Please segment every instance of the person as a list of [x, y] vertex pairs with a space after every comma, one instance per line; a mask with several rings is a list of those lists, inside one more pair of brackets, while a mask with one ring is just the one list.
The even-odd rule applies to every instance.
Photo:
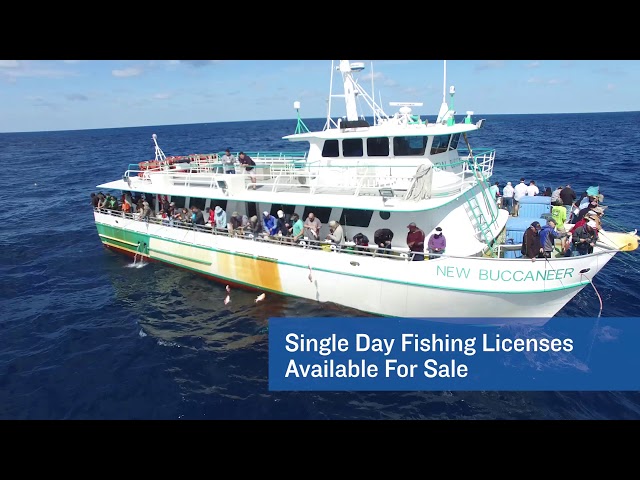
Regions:
[[553, 193], [551, 189], [551, 187], [546, 187], [542, 195], [547, 197], [551, 197]]
[[148, 222], [152, 212], [151, 211], [149, 204], [146, 200], [142, 202], [142, 207], [140, 210], [140, 220]]
[[543, 249], [541, 245], [539, 233], [541, 229], [541, 224], [535, 220], [525, 232], [521, 249], [521, 254], [525, 257], [535, 261], [535, 258], [541, 258], [543, 253]]
[[378, 254], [389, 254], [391, 250], [391, 243], [393, 239], [394, 235], [393, 231], [387, 228], [383, 228], [375, 231], [374, 234], [374, 241], [379, 248], [376, 252]]
[[205, 221], [203, 213], [198, 207], [194, 205], [191, 208], [193, 216], [192, 215], [194, 225], [199, 226], [203, 226], [205, 225]]
[[289, 237], [291, 228], [292, 227], [290, 214], [282, 212], [284, 210], [277, 210], [277, 229], [279, 234], [284, 237]]
[[439, 258], [437, 255], [441, 255], [445, 253], [446, 245], [446, 239], [442, 232], [442, 228], [437, 226], [435, 233], [431, 235], [428, 241], [428, 250], [430, 254], [429, 259]]
[[567, 219], [566, 216], [566, 210], [562, 203], [561, 199], [559, 198], [554, 202], [552, 204], [551, 215], [555, 222], [557, 230], [561, 232], [565, 231], [564, 225]]
[[514, 192], [514, 188], [509, 180], [504, 188], [502, 194], [502, 207], [508, 211], [511, 216], [513, 208]]
[[579, 226], [573, 231], [572, 238], [573, 249], [568, 251], [568, 256], [573, 255], [575, 251], [579, 256], [588, 254], [592, 252], [597, 240], [596, 222], [593, 220], [589, 220], [586, 224]]
[[572, 189], [570, 184], [568, 184], [560, 191], [560, 197], [567, 211], [567, 218], [570, 218], [571, 214], [571, 210], [573, 205], [577, 197], [576, 192]]
[[297, 213], [293, 213], [291, 217], [292, 226], [291, 229], [291, 233], [294, 242], [298, 242], [301, 238], [304, 232], [304, 224]]
[[230, 217], [228, 226], [229, 228], [229, 233], [240, 236], [244, 236], [244, 228], [248, 227], [249, 221], [246, 215], [242, 215], [238, 212], [234, 211]]
[[493, 199], [497, 202], [499, 197], [500, 197], [499, 184], [499, 182], [495, 182], [490, 188], [490, 194]]
[[539, 193], [539, 189], [536, 184], [534, 180], [531, 180], [529, 186], [526, 187], [526, 195], [529, 196], [537, 196]]
[[315, 241], [319, 240], [319, 235], [322, 224], [318, 218], [316, 218], [314, 213], [310, 212], [307, 218], [304, 223], [304, 236], [311, 240]]
[[342, 226], [335, 220], [331, 220], [329, 223], [330, 230], [330, 234], [326, 235], [326, 240], [330, 241], [334, 244], [341, 246], [345, 244], [344, 234]]
[[546, 225], [539, 231], [540, 242], [543, 252], [543, 258], [551, 258], [555, 247], [555, 239], [564, 238], [566, 234], [557, 231], [555, 222], [552, 218], [548, 220]]
[[257, 215], [253, 215], [250, 219], [249, 228], [250, 235], [254, 238], [254, 240], [259, 238], [263, 233], [263, 226], [259, 219]]
[[514, 189], [514, 195], [513, 199], [514, 207], [514, 216], [518, 216], [519, 212], [519, 202], [521, 198], [527, 195], [527, 187], [525, 183], [525, 179], [521, 178], [519, 183]]
[[367, 236], [360, 232], [353, 237], [353, 242], [354, 242], [356, 246], [356, 250], [360, 251], [364, 251], [368, 250], [369, 240]]
[[256, 176], [255, 169], [256, 163], [252, 158], [241, 151], [239, 154], [239, 162], [244, 168], [245, 172], [249, 174], [252, 183], [252, 187], [255, 191], [256, 187]]
[[226, 174], [235, 174], [235, 158], [230, 152], [230, 148], [226, 148], [224, 155], [221, 158], [225, 175]]
[[263, 221], [264, 233], [267, 235], [272, 236], [276, 234], [278, 230], [278, 226], [277, 223], [276, 218], [267, 211], [263, 211]]
[[552, 192], [551, 197], [551, 202], [552, 204], [557, 201], [560, 200], [561, 202], [560, 196], [560, 192], [561, 192], [563, 188], [562, 186], [559, 186]]
[[219, 205], [216, 205], [214, 209], [214, 219], [212, 223], [214, 230], [226, 230], [228, 226], [226, 211]]
[[424, 261], [424, 245], [425, 235], [424, 231], [417, 227], [415, 222], [411, 222], [411, 223], [407, 225], [408, 230], [406, 241], [408, 247], [411, 253], [413, 253], [412, 258], [413, 261]]

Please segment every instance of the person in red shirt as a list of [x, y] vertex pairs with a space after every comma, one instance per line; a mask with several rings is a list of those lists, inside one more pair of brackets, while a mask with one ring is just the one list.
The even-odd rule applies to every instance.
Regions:
[[420, 228], [419, 229], [413, 221], [406, 227], [410, 230], [407, 235], [407, 245], [413, 254], [412, 261], [424, 261], [424, 249], [425, 233]]

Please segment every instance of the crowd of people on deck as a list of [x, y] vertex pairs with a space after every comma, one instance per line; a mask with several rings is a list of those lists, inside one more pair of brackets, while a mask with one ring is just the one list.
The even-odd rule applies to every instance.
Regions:
[[508, 181], [501, 193], [498, 181], [489, 188], [500, 208], [506, 209], [513, 216], [518, 216], [521, 198], [528, 196], [545, 196], [550, 197], [551, 208], [550, 215], [543, 227], [539, 221], [533, 221], [524, 234], [521, 252], [523, 256], [532, 260], [539, 258], [550, 258], [554, 256], [574, 256], [592, 253], [602, 227], [602, 218], [607, 207], [600, 205], [604, 198], [598, 187], [590, 187], [578, 196], [570, 184], [560, 185], [554, 191], [549, 186], [541, 193], [534, 180], [530, 180], [528, 185], [523, 177], [515, 187]]

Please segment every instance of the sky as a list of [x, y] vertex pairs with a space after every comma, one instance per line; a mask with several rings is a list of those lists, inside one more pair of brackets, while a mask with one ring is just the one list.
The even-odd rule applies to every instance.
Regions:
[[[20, 132], [70, 130], [297, 118], [294, 102], [299, 101], [301, 119], [326, 118], [331, 76], [331, 60], [0, 60], [0, 132]], [[471, 110], [477, 115], [502, 114], [569, 113], [640, 111], [640, 60], [446, 60], [447, 87], [456, 86], [453, 107], [460, 116]], [[390, 116], [398, 109], [389, 106], [389, 102], [423, 102], [423, 107], [414, 107], [414, 114], [436, 116], [443, 98], [444, 64], [443, 60], [356, 60], [350, 62], [365, 62], [365, 68], [359, 75], [360, 82], [370, 93], [372, 82], [375, 99]], [[341, 93], [339, 75], [334, 77], [334, 93]], [[333, 119], [345, 113], [334, 109]]]

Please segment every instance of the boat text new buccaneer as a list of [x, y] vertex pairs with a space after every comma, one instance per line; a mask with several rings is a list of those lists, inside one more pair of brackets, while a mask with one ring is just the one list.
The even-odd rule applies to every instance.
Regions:
[[[483, 127], [484, 119], [473, 119], [473, 111], [457, 117], [452, 107], [455, 89], [446, 87], [446, 61], [444, 71], [443, 100], [436, 121], [429, 122], [412, 111], [422, 103], [389, 103], [397, 112], [388, 116], [358, 80], [365, 65], [344, 60], [331, 62], [329, 102], [326, 123], [321, 131], [309, 131], [299, 114], [295, 132], [282, 138], [306, 146], [304, 153], [246, 153], [256, 165], [247, 171], [237, 152], [230, 152], [236, 163], [224, 164], [223, 152], [181, 156], [165, 156], [154, 133], [155, 159], [130, 165], [121, 179], [97, 186], [99, 190], [111, 191], [119, 202], [102, 202], [93, 209], [98, 233], [104, 245], [139, 259], [164, 262], [208, 276], [225, 284], [341, 305], [384, 316], [433, 318], [524, 317], [551, 318], [584, 287], [619, 251], [637, 249], [638, 239], [634, 232], [605, 232], [588, 254], [566, 257], [560, 248], [549, 258], [533, 260], [520, 257], [523, 230], [509, 229], [509, 224], [522, 218], [527, 206], [520, 205], [520, 217], [510, 217], [508, 210], [499, 208], [490, 188], [496, 154], [494, 148], [472, 148], [471, 137]], [[409, 248], [406, 238], [410, 223], [425, 232], [424, 249]], [[294, 213], [304, 223], [312, 212], [320, 224], [319, 232], [307, 227], [295, 240]], [[444, 251], [429, 253], [427, 243], [431, 235], [441, 231], [447, 241]], [[543, 226], [551, 205], [542, 203], [544, 209], [533, 214]], [[343, 107], [340, 117], [331, 117], [334, 108]], [[334, 83], [343, 87], [339, 94], [333, 93]], [[224, 215], [227, 219], [220, 225], [215, 219]], [[288, 226], [278, 231], [278, 219]]]

